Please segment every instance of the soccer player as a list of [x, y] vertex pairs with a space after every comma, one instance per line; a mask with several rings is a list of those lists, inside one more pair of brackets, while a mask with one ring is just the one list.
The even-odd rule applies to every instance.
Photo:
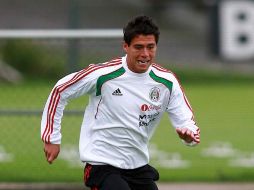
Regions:
[[138, 16], [129, 21], [123, 30], [124, 34], [124, 39], [123, 48], [127, 55], [103, 63], [90, 65], [85, 69], [67, 76], [59, 80], [51, 92], [45, 106], [42, 118], [41, 127], [41, 137], [44, 143], [44, 150], [47, 161], [51, 163], [56, 159], [60, 151], [61, 135], [60, 131], [62, 118], [64, 109], [69, 99], [76, 98], [85, 94], [89, 95], [89, 103], [86, 108], [83, 122], [81, 128], [79, 148], [81, 161], [85, 163], [85, 169], [84, 176], [85, 184], [93, 190], [154, 190], [158, 189], [155, 181], [159, 179], [159, 175], [156, 169], [149, 165], [149, 153], [148, 148], [149, 140], [153, 134], [160, 119], [165, 111], [169, 114], [171, 122], [177, 133], [184, 143], [191, 146], [200, 143], [200, 137], [199, 129], [196, 125], [191, 107], [181, 87], [174, 74], [168, 70], [154, 63], [159, 37], [159, 30], [157, 26], [151, 18], [146, 16]]

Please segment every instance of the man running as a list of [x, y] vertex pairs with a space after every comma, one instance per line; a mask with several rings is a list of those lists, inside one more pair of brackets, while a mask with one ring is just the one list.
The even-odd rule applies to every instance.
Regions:
[[149, 141], [164, 112], [169, 114], [171, 122], [177, 133], [186, 145], [194, 145], [200, 143], [199, 134], [199, 129], [196, 125], [191, 107], [174, 74], [168, 70], [154, 63], [160, 31], [152, 19], [146, 16], [138, 16], [129, 21], [123, 30], [124, 34], [124, 39], [123, 48], [127, 55], [103, 63], [90, 65], [85, 69], [67, 76], [59, 80], [51, 92], [45, 106], [42, 118], [41, 127], [41, 137], [44, 143], [44, 150], [47, 161], [51, 163], [56, 159], [60, 151], [61, 135], [60, 131], [62, 118], [64, 109], [69, 99], [75, 98], [85, 95], [89, 95], [89, 103], [86, 108], [81, 129], [79, 148], [81, 161], [85, 163], [85, 172], [84, 176], [85, 184], [93, 190], [154, 190], [158, 189], [155, 182], [159, 177], [158, 171], [149, 165], [149, 154], [148, 147]]

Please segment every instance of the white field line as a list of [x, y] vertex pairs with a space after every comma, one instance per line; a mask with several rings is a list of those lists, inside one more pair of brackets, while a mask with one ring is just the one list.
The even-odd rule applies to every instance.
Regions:
[[10, 153], [7, 153], [5, 149], [1, 144], [0, 146], [0, 163], [7, 162], [12, 162], [14, 160], [14, 156]]

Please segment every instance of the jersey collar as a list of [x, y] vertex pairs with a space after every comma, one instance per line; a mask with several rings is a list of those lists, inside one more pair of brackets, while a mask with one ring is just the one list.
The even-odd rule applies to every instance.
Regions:
[[148, 76], [150, 71], [151, 71], [151, 65], [149, 68], [145, 73], [136, 73], [130, 70], [128, 67], [126, 59], [127, 59], [127, 55], [126, 54], [123, 58], [122, 56], [122, 63], [124, 68], [128, 74], [138, 77], [141, 77]]

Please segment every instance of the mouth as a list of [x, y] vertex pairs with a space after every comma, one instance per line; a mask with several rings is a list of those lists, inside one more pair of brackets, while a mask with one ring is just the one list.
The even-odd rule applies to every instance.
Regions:
[[149, 65], [150, 63], [150, 61], [148, 60], [139, 60], [136, 62], [140, 65]]

